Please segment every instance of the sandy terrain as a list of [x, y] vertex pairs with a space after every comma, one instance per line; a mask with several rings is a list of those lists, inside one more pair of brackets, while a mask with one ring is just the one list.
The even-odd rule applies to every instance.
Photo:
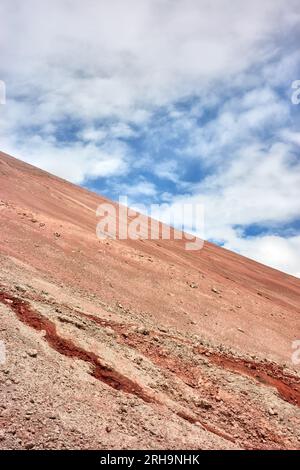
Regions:
[[119, 240], [99, 241], [96, 236], [96, 207], [105, 199], [6, 155], [0, 152], [0, 340], [6, 345], [6, 362], [0, 366], [0, 449], [139, 449], [240, 449], [300, 449], [300, 367], [292, 363], [292, 342], [300, 338], [300, 280], [208, 243], [198, 252], [184, 250], [184, 241]]

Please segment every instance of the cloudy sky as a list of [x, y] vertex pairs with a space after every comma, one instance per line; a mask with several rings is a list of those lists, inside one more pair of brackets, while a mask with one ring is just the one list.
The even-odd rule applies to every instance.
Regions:
[[203, 203], [205, 208], [205, 237], [225, 247], [284, 271], [300, 277], [300, 106], [292, 103], [292, 82], [300, 79], [300, 5], [299, 0], [118, 0], [0, 0], [0, 79], [6, 82], [7, 102], [0, 107], [0, 149], [69, 180], [117, 200], [120, 194], [128, 194], [130, 203]]

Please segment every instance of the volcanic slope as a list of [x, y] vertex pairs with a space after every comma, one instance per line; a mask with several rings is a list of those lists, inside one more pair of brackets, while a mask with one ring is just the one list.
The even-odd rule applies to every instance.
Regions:
[[96, 208], [106, 199], [0, 152], [0, 346], [2, 350], [0, 369], [0, 449], [139, 449], [293, 449], [300, 448], [299, 423], [300, 388], [299, 367], [291, 360], [298, 355], [292, 348], [293, 341], [300, 339], [300, 280], [206, 242], [200, 251], [186, 251], [184, 240], [99, 240], [96, 236]]

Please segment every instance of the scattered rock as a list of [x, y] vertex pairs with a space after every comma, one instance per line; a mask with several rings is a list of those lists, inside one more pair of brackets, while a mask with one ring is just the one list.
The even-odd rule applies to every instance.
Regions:
[[58, 319], [63, 323], [65, 323], [73, 325], [77, 328], [80, 329], [85, 329], [85, 325], [82, 323], [78, 321], [75, 320], [77, 319], [70, 318], [62, 315], [58, 315]]
[[26, 443], [24, 447], [25, 447], [26, 450], [29, 450], [34, 448], [34, 443], [30, 442], [29, 442], [27, 443]]
[[200, 401], [196, 401], [195, 405], [203, 409], [207, 410], [212, 408], [211, 402], [210, 404], [207, 400], [203, 399], [198, 400]]
[[158, 327], [158, 330], [164, 333], [167, 333], [168, 332], [167, 328], [162, 327]]
[[141, 357], [136, 357], [134, 360], [135, 363], [139, 365], [143, 362], [143, 358]]
[[196, 282], [190, 282], [192, 283], [188, 283], [189, 287], [194, 289], [197, 288], [198, 288], [198, 284], [194, 283]]
[[105, 331], [107, 335], [111, 336], [115, 336], [115, 334], [114, 330], [110, 327], [109, 326], [105, 328]]
[[140, 327], [136, 329], [136, 332], [140, 334], [142, 334], [146, 336], [150, 334], [149, 330], [147, 330], [147, 329], [143, 327]]
[[34, 349], [26, 351], [28, 355], [29, 356], [33, 358], [36, 358], [38, 354], [38, 351]]
[[23, 286], [19, 285], [16, 285], [14, 286], [17, 291], [22, 292], [26, 292], [26, 290]]
[[270, 407], [268, 410], [269, 415], [273, 416], [278, 414], [279, 413], [275, 410], [273, 409], [275, 408]]
[[220, 294], [221, 293], [217, 288], [213, 287], [212, 286], [211, 291], [217, 294]]

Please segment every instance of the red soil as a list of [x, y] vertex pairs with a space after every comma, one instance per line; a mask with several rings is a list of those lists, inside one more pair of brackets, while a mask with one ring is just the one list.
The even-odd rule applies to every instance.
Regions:
[[[119, 240], [99, 241], [96, 236], [96, 209], [105, 199], [0, 152], [0, 306], [1, 314], [0, 339], [6, 342], [9, 363], [0, 368], [0, 448], [24, 448], [24, 435], [37, 448], [138, 448], [230, 448], [299, 449], [300, 400], [299, 367], [292, 362], [292, 343], [300, 338], [300, 280], [206, 242], [200, 252], [185, 251], [185, 240]], [[53, 405], [61, 412], [62, 422], [53, 427], [53, 436], [49, 442], [50, 424], [45, 417]], [[30, 346], [38, 350], [38, 360], [29, 368], [24, 350]], [[40, 419], [29, 427], [26, 412], [35, 406], [30, 399], [36, 403], [36, 414], [41, 413]], [[44, 331], [43, 349], [34, 331]], [[60, 354], [54, 357], [44, 353], [47, 346]], [[120, 400], [131, 412], [117, 411]], [[80, 361], [90, 365], [89, 376]], [[21, 429], [19, 440], [15, 439], [15, 429]], [[11, 308], [16, 315], [8, 315], [6, 308]], [[1, 425], [5, 431], [1, 441]]]
[[[279, 368], [271, 364], [263, 364], [252, 361], [235, 358], [214, 353], [210, 353], [209, 360], [215, 364], [233, 372], [251, 377], [260, 383], [266, 385], [276, 388], [282, 399], [294, 405], [300, 406], [300, 381], [296, 376], [292, 376], [288, 374], [283, 374]], [[201, 348], [198, 349], [201, 354], [205, 353], [205, 349]]]
[[[202, 346], [194, 349], [202, 355], [208, 355], [209, 361], [229, 371], [250, 377], [262, 384], [276, 388], [281, 398], [290, 403], [300, 406], [300, 379], [294, 375], [283, 374], [282, 368], [270, 363], [264, 363], [232, 357], [227, 355], [214, 352], [212, 353], [209, 349]], [[131, 333], [128, 334], [128, 329], [134, 325], [123, 325], [116, 322], [101, 319], [93, 315], [83, 313], [77, 311], [78, 314], [83, 317], [103, 326], [108, 326], [114, 329], [114, 331], [120, 335], [118, 340], [138, 350], [144, 354], [149, 356], [158, 363], [172, 369], [175, 369], [180, 376], [180, 368], [179, 364], [173, 365], [173, 358], [168, 357], [164, 358], [163, 354], [159, 353], [159, 347], [139, 338], [141, 336]], [[155, 335], [165, 336], [165, 334], [155, 331]], [[183, 365], [184, 374], [186, 380], [186, 365]]]
[[36, 330], [45, 332], [45, 339], [52, 348], [61, 354], [67, 357], [79, 359], [92, 365], [92, 374], [96, 379], [100, 380], [114, 389], [124, 391], [122, 392], [133, 394], [140, 398], [146, 402], [153, 402], [153, 400], [140, 386], [114, 370], [111, 370], [101, 364], [99, 357], [92, 352], [87, 351], [77, 346], [70, 340], [60, 337], [57, 333], [54, 323], [39, 314], [32, 309], [27, 302], [14, 297], [9, 294], [4, 292], [0, 292], [0, 302], [10, 307], [16, 314], [20, 321]]

